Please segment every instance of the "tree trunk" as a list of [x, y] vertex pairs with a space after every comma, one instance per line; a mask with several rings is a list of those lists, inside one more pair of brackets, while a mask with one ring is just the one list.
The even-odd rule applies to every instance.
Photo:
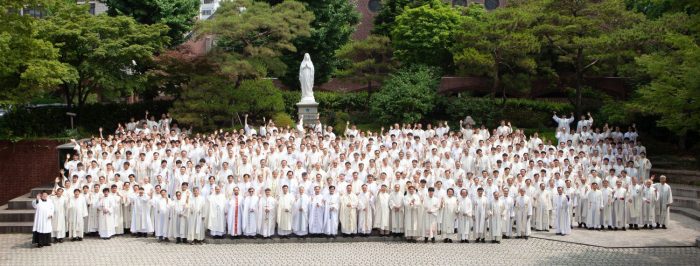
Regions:
[[686, 150], [686, 135], [688, 135], [684, 132], [681, 133], [677, 135], [678, 139], [678, 146], [680, 150]]
[[581, 115], [582, 111], [582, 88], [584, 68], [583, 61], [583, 49], [579, 48], [577, 51], [576, 63], [575, 72], [576, 70], [575, 83], [575, 91], [576, 95], [575, 104], [575, 112], [577, 117]]
[[[500, 79], [499, 75], [498, 64], [495, 64], [495, 65], [492, 70], [493, 79], [492, 90], [492, 99], [496, 100], [495, 99], [495, 94], [496, 96], [498, 92], [500, 87]], [[506, 95], [502, 96], [505, 97], [505, 96]]]
[[368, 93], [367, 98], [367, 102], [368, 104], [371, 98], [372, 88], [372, 80], [370, 79], [369, 81], [368, 79], [367, 95]]

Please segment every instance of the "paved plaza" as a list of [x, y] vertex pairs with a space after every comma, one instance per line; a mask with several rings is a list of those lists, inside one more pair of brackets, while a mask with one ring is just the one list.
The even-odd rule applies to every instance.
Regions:
[[694, 239], [700, 235], [699, 222], [680, 215], [672, 215], [673, 222], [668, 230], [613, 232], [593, 232], [575, 229], [571, 235], [564, 237], [554, 236], [549, 233], [536, 233], [528, 240], [513, 239], [505, 240], [500, 244], [461, 244], [457, 243], [413, 244], [395, 241], [387, 241], [378, 237], [345, 239], [340, 237], [333, 242], [323, 239], [308, 239], [304, 244], [297, 240], [209, 240], [207, 245], [182, 245], [157, 243], [153, 238], [114, 237], [111, 241], [88, 238], [81, 242], [68, 242], [39, 249], [31, 247], [31, 234], [10, 234], [0, 235], [0, 265], [194, 265], [233, 265], [343, 265], [545, 265], [700, 265], [700, 248], [695, 247]]

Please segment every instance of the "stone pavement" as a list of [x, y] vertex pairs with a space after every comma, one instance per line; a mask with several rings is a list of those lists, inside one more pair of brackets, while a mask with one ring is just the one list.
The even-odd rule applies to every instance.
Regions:
[[669, 247], [696, 246], [696, 240], [700, 235], [700, 221], [695, 220], [682, 215], [672, 214], [668, 229], [641, 230], [613, 231], [591, 231], [583, 229], [574, 228], [571, 235], [563, 236], [556, 236], [554, 229], [549, 232], [533, 232], [533, 237], [542, 238], [552, 240], [576, 243], [610, 248], [617, 247]]
[[158, 243], [152, 238], [146, 239], [126, 237], [118, 237], [108, 240], [89, 238], [81, 242], [67, 242], [39, 249], [30, 247], [31, 236], [26, 234], [0, 234], [0, 265], [195, 265], [252, 265], [449, 265], [485, 264], [492, 265], [653, 265], [697, 265], [700, 260], [700, 247], [624, 248], [605, 248], [533, 238], [529, 240], [506, 240], [499, 244], [461, 244], [457, 243], [413, 244], [398, 242], [299, 243], [231, 244], [178, 245]]
[[196, 264], [203, 265], [245, 264], [266, 265], [463, 265], [471, 264], [482, 265], [680, 265], [700, 265], [700, 248], [695, 246], [695, 240], [700, 234], [700, 222], [681, 215], [673, 215], [669, 230], [644, 230], [620, 232], [593, 231], [574, 229], [571, 235], [562, 237], [551, 233], [534, 232], [529, 240], [515, 239], [503, 240], [501, 244], [462, 244], [458, 243], [412, 244], [379, 237], [338, 238], [330, 241], [324, 238], [279, 240], [218, 240], [208, 239], [205, 245], [179, 245], [172, 243], [159, 243], [153, 238], [136, 238], [122, 236], [107, 240], [88, 238], [81, 242], [66, 242], [39, 249], [31, 247], [31, 234], [0, 234], [0, 265], [171, 265], [175, 264], [188, 265]]

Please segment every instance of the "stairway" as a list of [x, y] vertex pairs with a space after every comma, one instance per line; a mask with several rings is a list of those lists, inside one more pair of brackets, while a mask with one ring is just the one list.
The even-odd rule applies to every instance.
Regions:
[[34, 215], [35, 211], [32, 206], [32, 200], [36, 200], [36, 195], [44, 191], [49, 190], [53, 187], [47, 186], [45, 187], [40, 187], [32, 189], [30, 192], [14, 199], [10, 200], [7, 204], [0, 206], [0, 233], [6, 234], [7, 233], [31, 233], [32, 231]]

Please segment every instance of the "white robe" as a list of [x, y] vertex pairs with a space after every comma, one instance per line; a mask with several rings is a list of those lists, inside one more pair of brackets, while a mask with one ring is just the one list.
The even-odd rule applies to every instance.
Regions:
[[36, 209], [34, 217], [34, 221], [32, 231], [43, 234], [53, 233], [52, 224], [52, 220], [54, 212], [54, 206], [51, 201], [32, 200], [32, 206]]
[[601, 216], [604, 205], [605, 204], [602, 192], [599, 190], [592, 190], [588, 192], [587, 200], [588, 204], [588, 212], [586, 224], [589, 227], [597, 228], [601, 226], [602, 217]]
[[223, 193], [209, 195], [208, 200], [207, 225], [207, 229], [209, 229], [212, 236], [221, 236], [225, 234], [226, 228], [226, 218], [225, 214], [226, 210], [226, 199]]
[[514, 220], [515, 214], [515, 207], [514, 209], [515, 202], [513, 197], [504, 197], [503, 199], [506, 210], [506, 213], [504, 217], [503, 230], [503, 234], [508, 237], [512, 237], [513, 235], [513, 226], [515, 219]]
[[340, 197], [340, 210], [339, 217], [341, 228], [342, 234], [357, 234], [357, 215], [358, 197], [353, 193], [349, 193], [351, 194], [346, 194]]
[[473, 203], [469, 197], [460, 197], [459, 201], [458, 212], [458, 231], [460, 240], [469, 240], [472, 226], [473, 216]]
[[656, 186], [658, 199], [657, 197], [657, 203], [655, 207], [656, 217], [656, 222], [663, 225], [669, 224], [668, 223], [670, 215], [669, 208], [670, 210], [669, 204], [673, 204], [673, 198], [671, 188], [668, 184], [664, 184], [658, 183]]
[[369, 192], [365, 193], [361, 192], [358, 196], [357, 214], [358, 218], [358, 223], [357, 227], [358, 233], [363, 234], [370, 234], [373, 226], [372, 216], [373, 210], [373, 198]]
[[[242, 231], [244, 235], [249, 236], [256, 236], [258, 229], [258, 211], [259, 197], [255, 195], [243, 198], [243, 201], [241, 218], [242, 216]], [[229, 215], [231, 215], [231, 210], [229, 210]]]
[[294, 235], [303, 236], [308, 234], [309, 224], [309, 212], [311, 204], [309, 196], [306, 194], [301, 194], [303, 195], [298, 195], [292, 207], [292, 214], [293, 218], [292, 227]]
[[258, 232], [264, 237], [268, 237], [273, 236], [276, 222], [276, 207], [277, 203], [275, 199], [271, 197], [263, 196], [259, 201], [259, 207], [258, 211], [259, 215], [258, 222], [259, 220], [259, 228]]
[[515, 200], [515, 215], [516, 231], [516, 235], [522, 237], [530, 235], [531, 231], [530, 219], [532, 214], [532, 203], [530, 197], [526, 195], [522, 196], [519, 195]]
[[277, 227], [279, 235], [287, 235], [292, 233], [293, 212], [292, 208], [295, 201], [294, 195], [289, 193], [285, 194], [282, 194], [278, 200], [277, 215]]
[[158, 237], [166, 238], [170, 235], [168, 234], [169, 222], [169, 214], [171, 202], [169, 198], [157, 197], [152, 200], [152, 202], [155, 214], [154, 216], [155, 220], [154, 225], [155, 236]]
[[637, 184], [638, 185], [630, 185], [630, 186], [627, 192], [627, 199], [628, 207], [627, 205], [628, 213], [628, 223], [636, 225], [641, 224], [642, 200], [642, 192], [643, 190], [641, 185]]
[[188, 213], [186, 204], [185, 199], [181, 198], [180, 200], [175, 199], [171, 201], [171, 207], [169, 211], [168, 232], [169, 237], [176, 238], [187, 238], [187, 217]]
[[205, 198], [201, 196], [194, 196], [190, 198], [188, 208], [189, 212], [188, 219], [188, 233], [187, 240], [204, 240], [206, 231], [205, 220], [207, 216], [207, 202]]
[[389, 199], [390, 214], [391, 230], [392, 233], [404, 233], [404, 205], [403, 200], [404, 196], [402, 192], [392, 192], [392, 193]]
[[52, 233], [52, 237], [60, 239], [65, 238], [67, 230], [66, 217], [66, 211], [68, 204], [68, 196], [64, 195], [60, 197], [53, 195], [48, 197], [54, 206], [54, 211], [52, 221], [52, 226], [53, 230]]
[[626, 206], [627, 208], [626, 200], [627, 192], [625, 188], [619, 187], [621, 188], [615, 188], [613, 192], [613, 217], [614, 221], [613, 226], [616, 228], [625, 228], [627, 219]]
[[99, 227], [98, 219], [99, 215], [98, 203], [99, 203], [100, 198], [100, 194], [98, 193], [90, 193], [89, 195], [88, 202], [89, 206], [88, 207], [88, 219], [87, 224], [88, 222], [87, 228], [88, 228], [87, 232], [90, 233], [97, 232]]
[[474, 207], [473, 206], [474, 220], [474, 233], [476, 238], [484, 238], [486, 232], [487, 222], [488, 198], [484, 196], [480, 197], [476, 197], [473, 201]]
[[653, 186], [648, 188], [645, 186], [642, 193], [642, 210], [641, 214], [642, 224], [647, 225], [651, 225], [655, 223], [655, 210], [657, 195], [655, 188]]
[[[240, 195], [232, 195], [230, 200], [227, 201], [227, 212], [226, 216], [227, 224], [227, 231], [229, 235], [234, 236], [239, 236], [242, 234], [244, 225], [245, 225], [244, 217], [246, 217], [244, 210], [244, 203], [245, 199]], [[253, 228], [256, 227], [256, 223], [253, 223]], [[254, 236], [256, 231], [254, 228], [253, 233]], [[252, 221], [255, 222], [255, 220]]]
[[554, 226], [557, 233], [566, 235], [571, 233], [570, 210], [570, 200], [568, 196], [564, 194], [560, 195], [554, 195], [553, 210], [555, 219]]
[[547, 190], [541, 190], [537, 195], [535, 202], [535, 219], [534, 217], [535, 228], [538, 230], [549, 230], [550, 213], [552, 209], [551, 202], [551, 193]]
[[324, 232], [324, 225], [325, 203], [324, 196], [320, 194], [311, 197], [310, 201], [309, 212], [309, 233], [314, 234], [320, 234]]
[[418, 237], [422, 235], [420, 224], [422, 223], [418, 222], [422, 219], [421, 215], [422, 213], [421, 209], [423, 208], [420, 198], [415, 192], [414, 194], [407, 194], [404, 198], [404, 229], [406, 237]]
[[431, 197], [427, 197], [423, 203], [424, 213], [423, 220], [424, 228], [423, 237], [433, 238], [437, 234], [438, 226], [438, 220], [441, 201], [435, 196]]
[[98, 231], [101, 238], [109, 238], [115, 234], [115, 227], [114, 210], [118, 207], [113, 200], [109, 196], [107, 197], [102, 196], [99, 200], [98, 205], [97, 204], [99, 210], [98, 215]]
[[491, 240], [500, 241], [502, 236], [504, 221], [507, 212], [506, 211], [505, 201], [500, 197], [497, 201], [495, 198], [489, 202], [488, 212], [489, 216], [489, 237]]
[[150, 233], [154, 232], [153, 225], [150, 214], [151, 212], [151, 205], [149, 196], [145, 195], [141, 196], [133, 195], [130, 200], [132, 203], [131, 232], [136, 233]]
[[391, 211], [389, 207], [389, 203], [390, 195], [387, 193], [383, 193], [379, 192], [375, 198], [374, 208], [373, 227], [382, 230], [391, 230], [390, 223], [390, 215]]
[[325, 202], [324, 225], [324, 230], [325, 234], [335, 236], [338, 232], [339, 221], [340, 199], [338, 193], [330, 195], [330, 194], [325, 197]]
[[456, 227], [455, 226], [456, 220], [459, 213], [458, 206], [459, 208], [457, 197], [451, 196], [453, 197], [445, 197], [443, 202], [442, 211], [442, 218], [441, 216], [442, 224], [442, 233], [446, 235], [449, 239], [455, 232]]
[[87, 205], [85, 197], [81, 195], [77, 198], [73, 197], [75, 196], [70, 197], [68, 201], [67, 216], [68, 230], [70, 238], [82, 238], [84, 235], [84, 227], [85, 219], [88, 215]]

